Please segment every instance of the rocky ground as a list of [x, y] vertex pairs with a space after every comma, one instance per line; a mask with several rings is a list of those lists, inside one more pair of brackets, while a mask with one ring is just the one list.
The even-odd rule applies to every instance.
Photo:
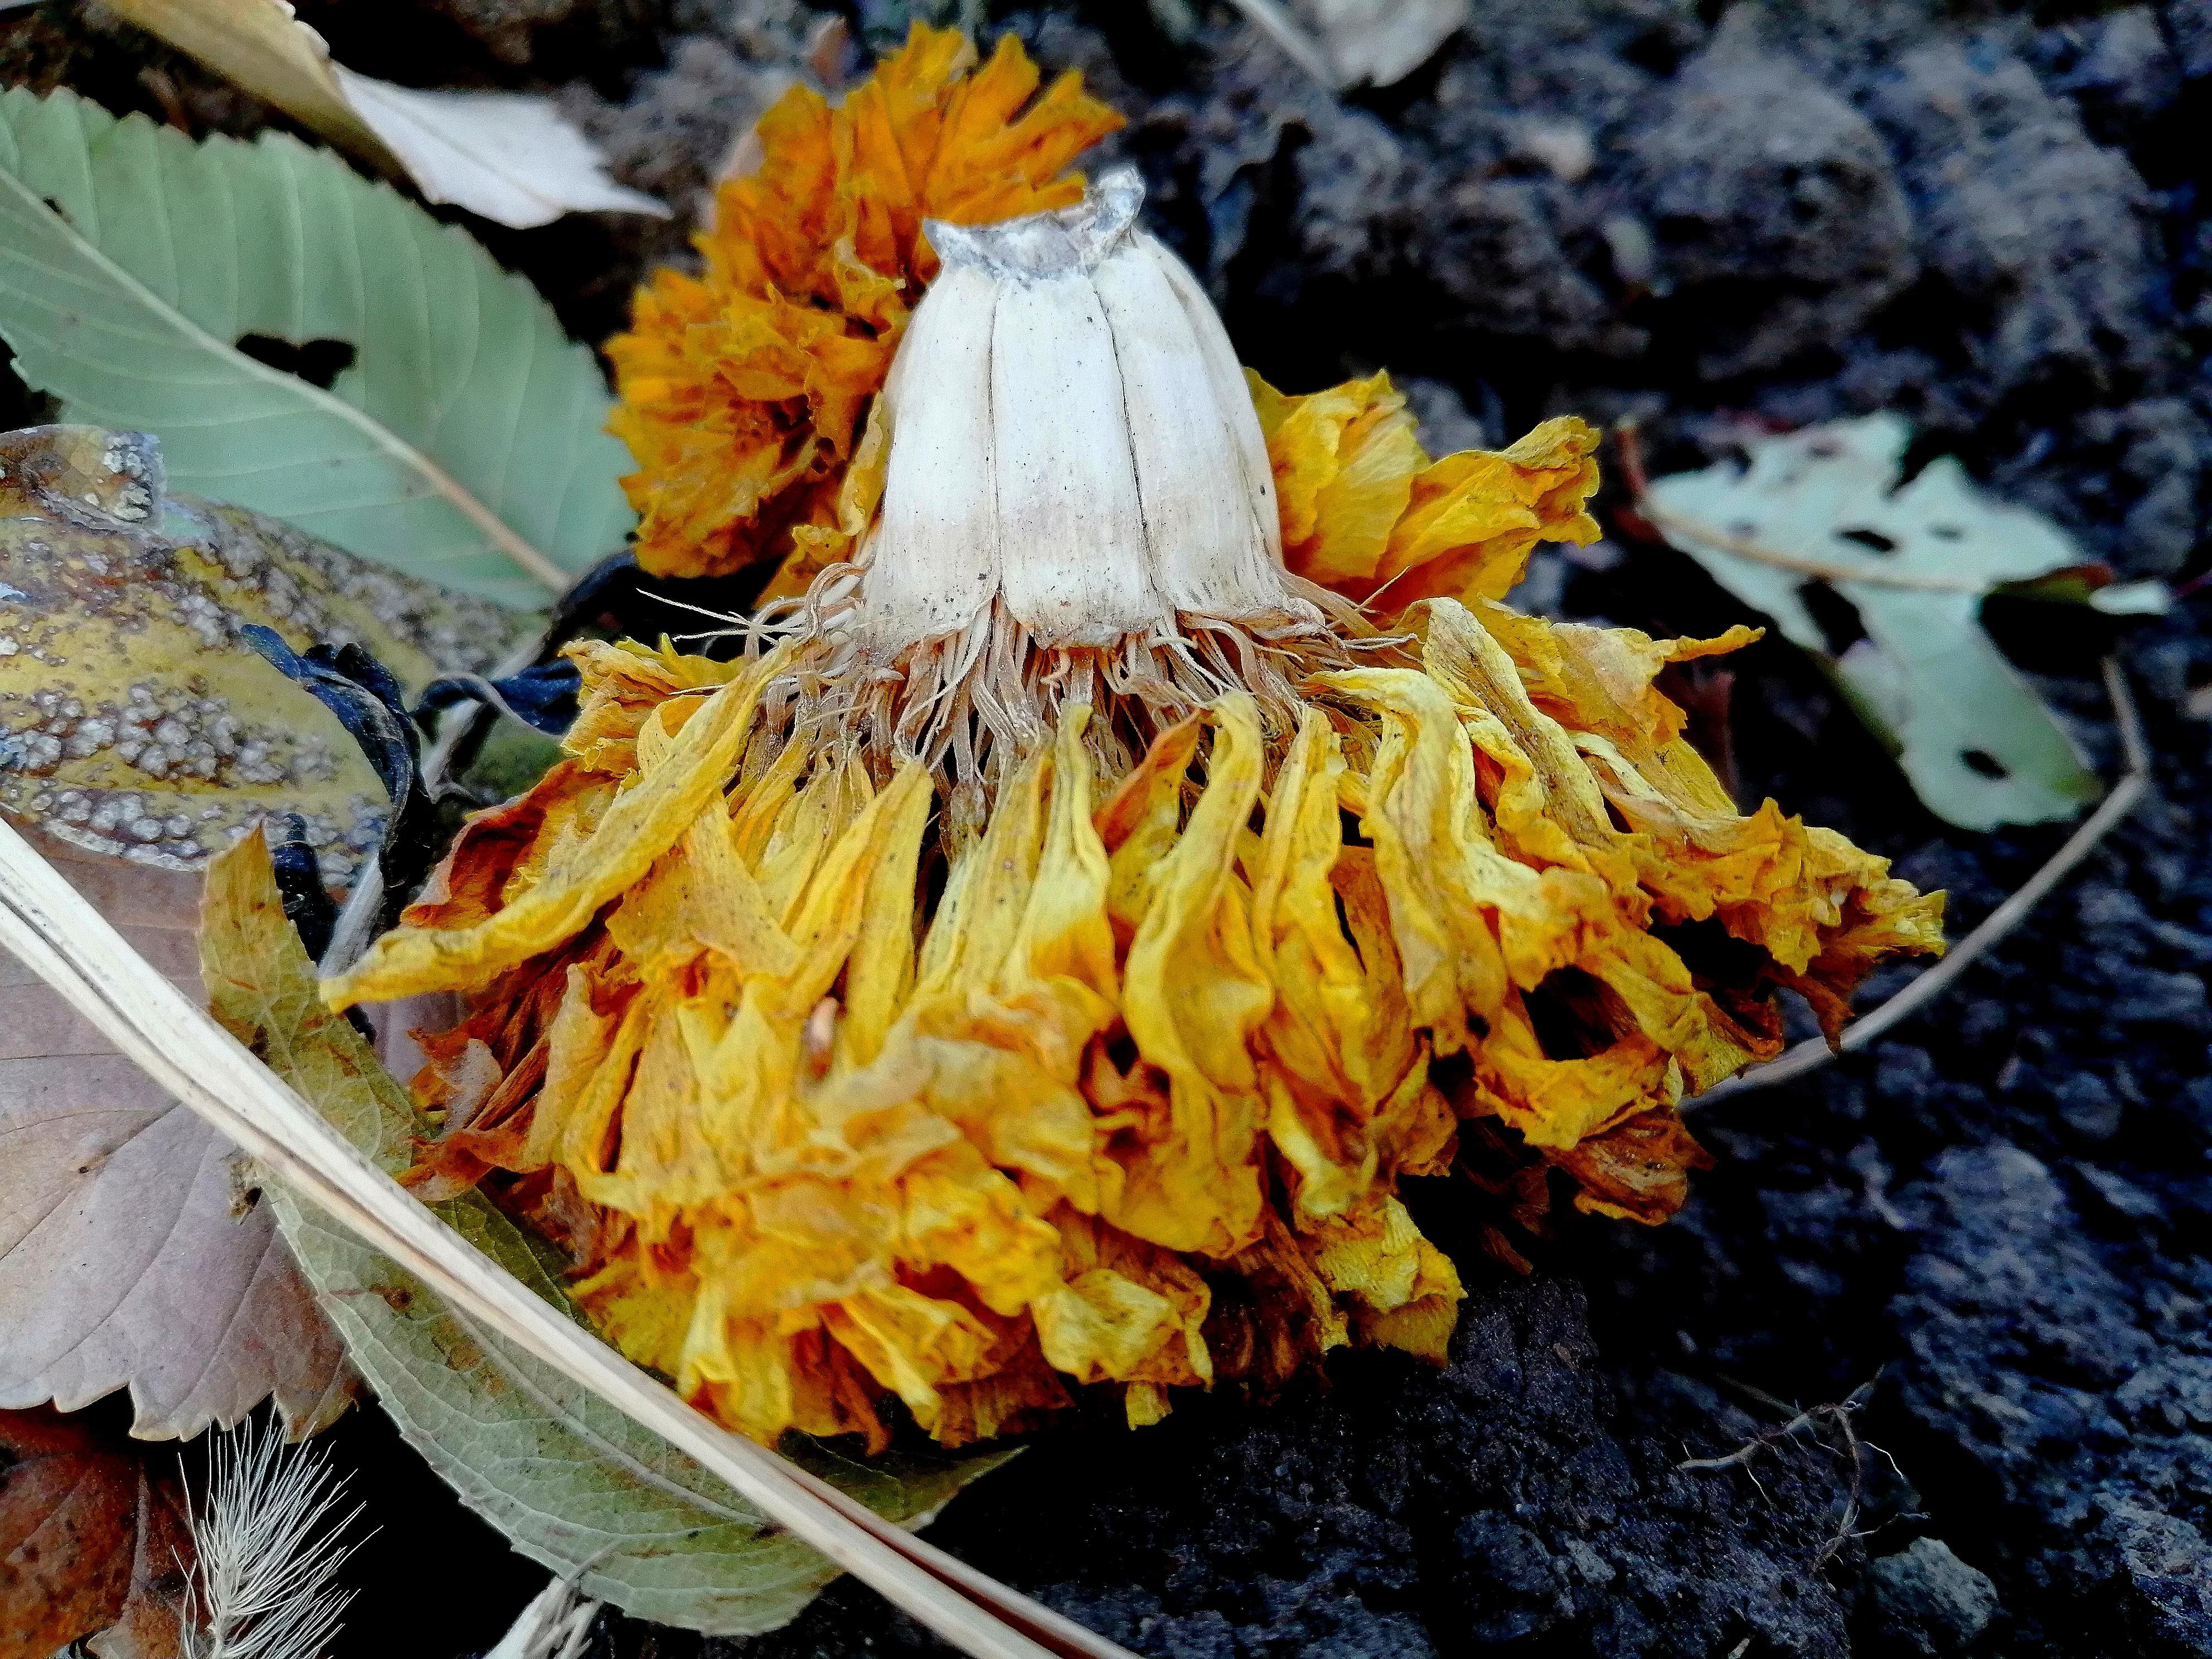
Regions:
[[[1571, 1222], [1517, 1279], [1462, 1253], [1473, 1289], [1449, 1370], [1352, 1354], [1321, 1389], [1261, 1411], [1223, 1400], [1189, 1404], [1137, 1442], [1103, 1422], [1050, 1436], [951, 1508], [933, 1536], [966, 1558], [1159, 1659], [1459, 1655], [2212, 1655], [2212, 593], [2199, 588], [2169, 619], [2127, 627], [2025, 602], [1988, 619], [2110, 776], [2122, 765], [2095, 664], [2110, 649], [2127, 665], [2159, 760], [2153, 799], [1943, 1002], [1882, 1042], [1796, 1085], [1719, 1102], [1692, 1120], [1718, 1162], [1671, 1226]], [[2212, 478], [2212, 4], [1978, 6], [1933, 0], [1532, 0], [1489, 6], [1425, 68], [1391, 90], [1328, 97], [1220, 10], [1182, 39], [1161, 26], [1189, 9], [1099, 3], [995, 16], [1050, 64], [1079, 65], [1134, 118], [1115, 144], [1147, 173], [1155, 222], [1212, 285], [1245, 357], [1293, 390], [1386, 364], [1412, 383], [1437, 447], [1504, 439], [1551, 412], [1639, 421], [1656, 470], [1706, 464], [1752, 432], [1893, 408], [2003, 494], [2051, 514], [2118, 570], [2187, 582], [2203, 575]], [[404, 80], [558, 86], [635, 183], [693, 211], [739, 125], [795, 74], [836, 75], [904, 25], [897, 0], [861, 0], [845, 48], [814, 12], [775, 0], [300, 0], [349, 63]], [[1693, 689], [1740, 785], [1889, 854], [1969, 927], [2051, 854], [2063, 829], [1968, 836], [1936, 823], [1803, 659], [1769, 641]], [[348, 1455], [402, 1507], [362, 1563], [470, 1587], [453, 1628], [365, 1606], [347, 1652], [457, 1653], [488, 1641], [538, 1578], [446, 1503], [368, 1414], [341, 1431]], [[0, 25], [0, 79], [64, 80], [108, 102], [240, 131], [266, 115], [128, 34], [87, 35], [59, 3]], [[1663, 632], [1715, 633], [1742, 612], [1680, 555], [1623, 536], [1535, 567], [1524, 603]], [[586, 220], [494, 240], [587, 338], [606, 334], [644, 261], [683, 255], [683, 220], [668, 228]], [[717, 1645], [606, 1620], [596, 1659], [924, 1652], [933, 1644], [849, 1584], [778, 1637]], [[1834, 1413], [1735, 1468], [1682, 1469], [1863, 1388], [1856, 1477]], [[1416, 1194], [1425, 1225], [1450, 1243], [1459, 1194]]]

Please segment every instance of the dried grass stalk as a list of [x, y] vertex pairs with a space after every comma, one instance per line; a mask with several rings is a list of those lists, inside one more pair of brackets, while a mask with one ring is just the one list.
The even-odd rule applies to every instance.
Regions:
[[320, 1659], [356, 1593], [339, 1585], [337, 1576], [358, 1544], [344, 1542], [343, 1534], [362, 1513], [362, 1504], [340, 1516], [343, 1482], [315, 1443], [289, 1447], [279, 1425], [271, 1419], [215, 1436], [205, 1500], [191, 1504], [191, 1529], [198, 1565], [188, 1583], [182, 1659]]
[[483, 1656], [483, 1659], [580, 1659], [600, 1603], [579, 1598], [574, 1579], [554, 1579], [532, 1601], [501, 1642]]

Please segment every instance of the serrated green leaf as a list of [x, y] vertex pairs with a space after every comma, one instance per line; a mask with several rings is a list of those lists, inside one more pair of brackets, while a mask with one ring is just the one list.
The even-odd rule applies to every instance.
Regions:
[[[1826, 664], [1863, 715], [1893, 742], [1914, 793], [1939, 817], [1968, 830], [2071, 817], [2100, 790], [2077, 746], [1982, 629], [1979, 608], [1990, 589], [2084, 563], [2079, 547], [2048, 520], [1987, 495], [1947, 456], [1900, 483], [1911, 428], [1899, 417], [1882, 413], [1748, 444], [1748, 462], [1661, 478], [1650, 485], [1646, 508], [1664, 535], [1740, 599], [1772, 617], [1788, 638]], [[1854, 606], [1866, 635], [1834, 656], [1806, 590], [1826, 586]]]
[[[71, 421], [154, 432], [177, 489], [266, 513], [395, 569], [528, 608], [620, 544], [634, 520], [617, 484], [628, 455], [603, 429], [609, 394], [589, 350], [567, 338], [543, 300], [468, 238], [325, 154], [273, 133], [248, 144], [217, 137], [198, 143], [136, 115], [118, 120], [73, 94], [0, 91], [0, 329], [26, 381], [61, 398]], [[235, 349], [249, 335], [291, 343], [343, 341], [356, 356], [327, 392]]]
[[[520, 1552], [563, 1576], [584, 1567], [583, 1591], [642, 1618], [721, 1636], [755, 1633], [787, 1623], [836, 1573], [823, 1556], [767, 1523], [727, 1486], [609, 1406], [452, 1310], [419, 1280], [278, 1188], [267, 1193], [280, 1229], [351, 1354], [412, 1447]], [[202, 933], [202, 970], [216, 1017], [356, 1145], [395, 1172], [409, 1162], [416, 1121], [410, 1101], [346, 1019], [324, 1007], [309, 962], [283, 915], [263, 842], [252, 836], [210, 866]], [[793, 1441], [795, 1459], [891, 1520], [921, 1526], [963, 1486], [1011, 1457], [1008, 1449], [857, 1460]], [[574, 1317], [552, 1254], [478, 1194], [434, 1206], [438, 1214], [478, 1249]]]

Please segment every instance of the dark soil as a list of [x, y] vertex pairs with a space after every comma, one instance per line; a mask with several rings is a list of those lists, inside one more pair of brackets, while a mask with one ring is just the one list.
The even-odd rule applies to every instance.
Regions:
[[[1447, 1370], [1372, 1353], [1340, 1356], [1326, 1385], [1267, 1407], [1196, 1400], [1141, 1437], [1099, 1423], [1053, 1433], [950, 1508], [932, 1536], [977, 1565], [1160, 1659], [1458, 1655], [2212, 1655], [2212, 594], [2201, 588], [2168, 619], [2129, 626], [2022, 602], [1989, 620], [2110, 776], [2121, 764], [2095, 663], [2109, 649], [2125, 662], [2159, 757], [2156, 795], [1932, 1012], [1808, 1080], [1714, 1105], [1692, 1120], [1719, 1162], [1669, 1227], [1572, 1220], [1517, 1279], [1461, 1251], [1472, 1291]], [[1752, 432], [1895, 408], [2002, 493], [2050, 513], [2118, 570], [2187, 582], [2204, 573], [2212, 475], [2211, 4], [1984, 6], [1928, 0], [1533, 0], [1494, 6], [1405, 85], [1332, 100], [1221, 14], [1179, 42], [1130, 0], [996, 17], [1052, 64], [1080, 64], [1133, 118], [1116, 145], [1148, 174], [1154, 221], [1213, 286], [1245, 358], [1292, 390], [1388, 364], [1412, 386], [1438, 447], [1502, 440], [1553, 411], [1638, 419], [1656, 470], [1706, 464]], [[692, 213], [738, 127], [792, 75], [837, 65], [811, 11], [769, 0], [301, 0], [349, 62], [407, 81], [559, 86], [635, 182]], [[1803, 659], [1771, 641], [1688, 687], [1740, 789], [1847, 830], [1923, 885], [1948, 887], [1963, 933], [2055, 850], [2063, 827], [1972, 836], [1939, 825]], [[452, 1628], [426, 1638], [421, 1603], [360, 1607], [346, 1652], [449, 1654], [488, 1643], [542, 1577], [453, 1508], [370, 1414], [340, 1432], [386, 1522], [361, 1571], [471, 1587]], [[126, 31], [98, 33], [58, 3], [0, 23], [0, 78], [67, 82], [196, 127], [249, 131], [263, 114]], [[1716, 633], [1744, 612], [1680, 556], [1622, 538], [1536, 564], [1523, 603], [1662, 632]], [[644, 261], [683, 255], [683, 228], [586, 220], [486, 240], [538, 281], [584, 337], [603, 337]], [[605, 1619], [597, 1659], [935, 1651], [870, 1595], [846, 1583], [777, 1637], [720, 1644]], [[1680, 1469], [1869, 1383], [1861, 1509], [1839, 1548], [1852, 1471], [1832, 1420], [1738, 1468]], [[897, 0], [865, 0], [847, 16], [863, 43], [902, 28]], [[1465, 1200], [1448, 1186], [1413, 1200], [1449, 1246]]]

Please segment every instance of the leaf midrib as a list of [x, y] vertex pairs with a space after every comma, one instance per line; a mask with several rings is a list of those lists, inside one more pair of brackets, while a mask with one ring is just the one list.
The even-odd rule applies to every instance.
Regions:
[[[244, 376], [288, 393], [362, 433], [376, 448], [421, 477], [517, 565], [555, 594], [566, 591], [570, 576], [430, 458], [362, 410], [316, 386], [255, 361], [207, 331], [106, 253], [64, 216], [58, 214], [11, 169], [0, 167], [0, 180], [33, 218], [54, 222], [79, 255], [153, 314], [165, 320], [182, 338], [217, 356]], [[45, 267], [18, 252], [14, 256], [40, 270]]]

